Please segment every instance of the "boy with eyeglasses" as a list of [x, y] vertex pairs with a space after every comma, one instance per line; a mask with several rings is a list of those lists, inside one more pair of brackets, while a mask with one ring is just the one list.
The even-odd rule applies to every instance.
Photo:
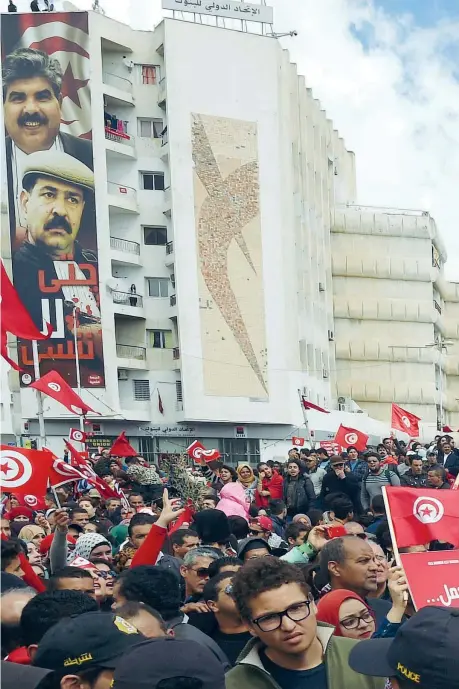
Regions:
[[247, 624], [250, 632], [255, 637], [246, 647], [239, 657], [237, 666], [228, 673], [226, 680], [226, 689], [254, 688], [260, 689], [341, 689], [348, 687], [354, 689], [384, 689], [384, 679], [372, 680], [351, 670], [348, 660], [352, 647], [358, 642], [351, 639], [333, 636], [333, 627], [316, 622], [315, 606], [300, 570], [296, 567], [274, 558], [264, 558], [247, 564], [236, 575], [233, 581], [233, 595], [241, 617]]

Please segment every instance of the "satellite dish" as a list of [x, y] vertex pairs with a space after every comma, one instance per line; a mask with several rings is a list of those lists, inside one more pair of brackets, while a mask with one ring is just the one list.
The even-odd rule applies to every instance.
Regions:
[[113, 277], [106, 280], [106, 286], [108, 291], [111, 292], [112, 292], [117, 289], [118, 285], [118, 281], [114, 278]]

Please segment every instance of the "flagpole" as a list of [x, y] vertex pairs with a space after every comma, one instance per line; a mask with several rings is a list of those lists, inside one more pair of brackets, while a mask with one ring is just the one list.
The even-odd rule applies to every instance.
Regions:
[[[36, 390], [37, 407], [38, 419], [39, 423], [40, 443], [42, 450], [46, 445], [46, 440], [45, 425], [43, 409], [43, 399], [41, 391]], [[35, 380], [36, 381], [40, 379], [40, 371], [39, 362], [38, 345], [36, 340], [32, 340], [32, 347], [34, 368]]]
[[311, 449], [313, 449], [313, 445], [307, 416], [307, 412], [303, 402], [303, 397], [302, 393], [300, 389], [298, 389], [298, 394], [301, 407], [303, 413], [304, 423], [306, 431], [306, 439], [309, 443], [311, 447]]
[[[72, 301], [73, 309], [73, 329], [74, 341], [75, 359], [76, 377], [78, 393], [81, 399], [81, 379], [80, 370], [79, 355], [77, 333], [77, 309], [76, 305]], [[80, 413], [79, 418], [80, 431], [84, 433], [84, 415]]]

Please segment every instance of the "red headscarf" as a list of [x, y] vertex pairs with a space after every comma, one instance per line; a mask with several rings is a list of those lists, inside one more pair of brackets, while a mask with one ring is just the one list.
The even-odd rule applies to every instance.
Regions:
[[337, 636], [343, 636], [340, 626], [339, 613], [341, 605], [345, 600], [354, 599], [362, 603], [369, 611], [373, 616], [373, 613], [365, 601], [358, 595], [350, 590], [342, 589], [338, 589], [328, 593], [320, 599], [317, 605], [317, 620], [335, 626], [334, 635]]
[[29, 520], [33, 520], [33, 511], [29, 507], [23, 506], [18, 506], [12, 508], [2, 516], [10, 521], [14, 520], [15, 517], [20, 516], [26, 516]]

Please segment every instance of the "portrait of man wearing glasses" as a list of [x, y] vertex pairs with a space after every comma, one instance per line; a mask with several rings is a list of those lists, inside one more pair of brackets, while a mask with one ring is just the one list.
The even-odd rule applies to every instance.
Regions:
[[340, 686], [355, 689], [383, 689], [385, 679], [379, 681], [353, 672], [348, 663], [350, 651], [359, 641], [333, 636], [333, 627], [317, 622], [315, 606], [300, 569], [275, 558], [267, 557], [247, 563], [234, 577], [232, 591], [238, 611], [254, 638], [239, 656], [237, 664], [226, 676], [226, 689], [240, 689], [244, 687], [262, 689], [271, 689], [276, 686], [286, 689], [305, 687], [312, 689], [328, 689]]

